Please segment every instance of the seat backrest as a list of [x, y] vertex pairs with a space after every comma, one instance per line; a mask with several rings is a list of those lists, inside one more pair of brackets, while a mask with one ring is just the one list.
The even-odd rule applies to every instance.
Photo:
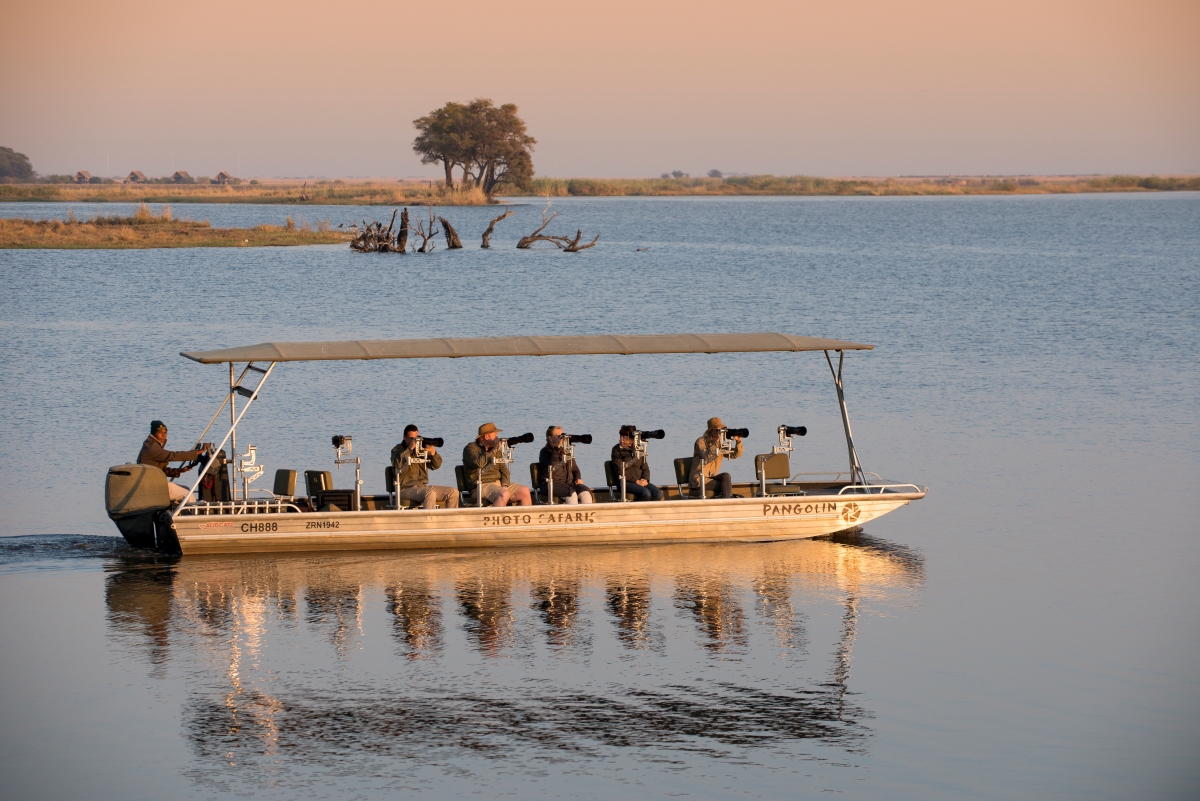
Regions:
[[693, 457], [684, 457], [674, 459], [674, 465], [677, 485], [685, 485], [689, 483], [691, 470], [692, 472]]
[[295, 496], [297, 477], [297, 471], [293, 470], [277, 469], [275, 476], [273, 494], [277, 496], [281, 496], [290, 498]]
[[330, 471], [310, 471], [305, 471], [305, 483], [307, 495], [315, 498], [321, 491], [333, 489], [332, 474]]
[[531, 479], [535, 488], [541, 487], [543, 483], [541, 467], [540, 463], [530, 463], [529, 467]]
[[395, 470], [392, 465], [388, 465], [385, 469], [385, 489], [388, 493], [392, 493], [396, 491], [396, 481]]
[[608, 486], [619, 488], [620, 484], [620, 475], [613, 460], [607, 460], [604, 464], [605, 475]]
[[788, 454], [784, 453], [776, 453], [774, 454], [760, 454], [755, 456], [756, 474], [763, 476], [768, 480], [786, 480], [791, 477], [790, 464]]
[[473, 490], [473, 488], [468, 486], [466, 480], [466, 475], [464, 466], [460, 464], [455, 466], [455, 473], [458, 490], [461, 492], [468, 492]]

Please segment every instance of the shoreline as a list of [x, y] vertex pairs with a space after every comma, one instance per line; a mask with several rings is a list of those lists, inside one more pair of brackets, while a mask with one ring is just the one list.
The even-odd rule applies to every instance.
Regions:
[[762, 175], [715, 178], [607, 179], [589, 178], [535, 178], [527, 190], [500, 193], [491, 200], [475, 187], [447, 189], [426, 181], [320, 181], [300, 185], [294, 181], [219, 186], [196, 184], [0, 184], [0, 202], [204, 204], [251, 204], [391, 206], [474, 206], [497, 205], [514, 198], [581, 197], [916, 196], [1062, 194], [1140, 192], [1200, 191], [1200, 176], [958, 176], [886, 178], [828, 178]]

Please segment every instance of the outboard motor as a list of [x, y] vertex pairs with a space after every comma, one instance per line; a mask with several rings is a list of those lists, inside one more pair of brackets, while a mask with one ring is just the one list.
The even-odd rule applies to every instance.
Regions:
[[163, 551], [178, 551], [178, 545], [166, 512], [171, 506], [167, 478], [163, 471], [150, 465], [125, 464], [109, 468], [106, 479], [105, 490], [106, 511], [131, 547]]

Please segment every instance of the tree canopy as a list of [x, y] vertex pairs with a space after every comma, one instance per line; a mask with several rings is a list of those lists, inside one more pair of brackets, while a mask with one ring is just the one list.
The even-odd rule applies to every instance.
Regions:
[[7, 147], [0, 147], [0, 178], [10, 178], [25, 181], [33, 180], [34, 174], [30, 161], [25, 154], [17, 152]]
[[450, 102], [413, 122], [418, 134], [412, 146], [426, 164], [442, 163], [445, 173], [446, 187], [454, 188], [454, 168], [462, 169], [462, 184], [478, 187], [490, 196], [503, 184], [527, 189], [533, 176], [532, 151], [537, 141], [527, 134], [525, 122], [519, 117], [516, 104], [506, 104], [496, 107], [491, 99], [479, 98], [467, 104]]

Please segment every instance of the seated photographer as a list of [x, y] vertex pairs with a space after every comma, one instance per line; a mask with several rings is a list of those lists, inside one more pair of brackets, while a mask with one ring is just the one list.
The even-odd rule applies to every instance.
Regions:
[[[733, 498], [731, 474], [719, 472], [724, 456], [719, 447], [721, 432], [725, 427], [719, 417], [708, 419], [708, 427], [704, 435], [695, 442], [691, 472], [689, 478], [689, 485], [692, 489], [700, 491], [702, 471], [705, 478], [706, 489], [712, 486], [715, 497]], [[729, 454], [730, 458], [740, 458], [743, 454], [742, 438], [734, 435], [735, 450]]]
[[569, 504], [589, 504], [594, 502], [591, 488], [583, 483], [580, 471], [574, 459], [565, 457], [564, 436], [560, 426], [550, 426], [546, 433], [547, 444], [540, 450], [539, 459], [543, 483], [539, 490], [544, 493], [552, 491], [554, 498]]
[[[200, 457], [212, 448], [207, 442], [197, 449], [178, 452], [166, 450], [164, 446], [167, 441], [168, 429], [161, 420], [153, 420], [150, 426], [150, 434], [143, 444], [137, 458], [136, 463], [157, 467], [170, 478], [175, 478], [195, 467]], [[173, 502], [183, 501], [189, 489], [169, 480], [168, 485], [169, 499]], [[179, 468], [169, 468], [169, 462], [192, 462]]]
[[636, 501], [662, 501], [662, 491], [650, 482], [650, 471], [645, 458], [636, 452], [634, 436], [637, 429], [631, 425], [625, 425], [619, 429], [619, 443], [612, 448], [611, 458], [616, 468], [616, 474], [619, 479], [623, 465], [626, 482], [625, 491]]
[[396, 478], [396, 492], [399, 499], [420, 502], [426, 510], [435, 509], [439, 500], [445, 508], [456, 508], [459, 502], [459, 494], [454, 488], [428, 484], [428, 469], [440, 470], [443, 460], [433, 443], [422, 443], [428, 463], [412, 460], [418, 456], [416, 450], [420, 436], [418, 426], [411, 424], [404, 429], [404, 441], [395, 446], [390, 455]]
[[523, 506], [533, 505], [529, 489], [522, 485], [511, 483], [508, 464], [502, 461], [498, 463], [495, 458], [499, 450], [499, 429], [492, 422], [479, 426], [477, 438], [464, 448], [462, 460], [467, 483], [471, 488], [472, 502], [478, 503], [481, 478], [483, 500], [491, 506], [505, 506], [512, 500]]

